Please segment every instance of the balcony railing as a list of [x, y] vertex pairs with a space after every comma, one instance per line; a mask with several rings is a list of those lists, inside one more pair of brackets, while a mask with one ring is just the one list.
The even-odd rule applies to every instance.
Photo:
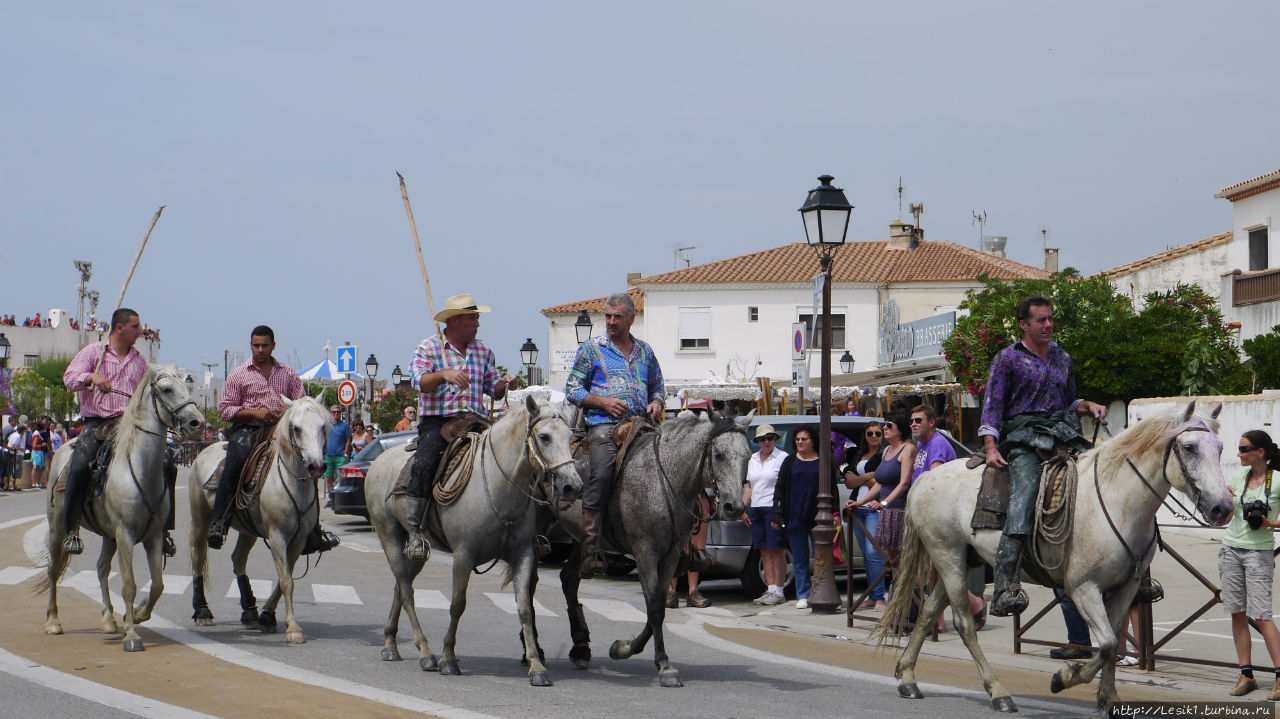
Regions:
[[1239, 306], [1272, 301], [1280, 299], [1280, 267], [1263, 271], [1246, 274], [1235, 275], [1233, 279], [1233, 306]]

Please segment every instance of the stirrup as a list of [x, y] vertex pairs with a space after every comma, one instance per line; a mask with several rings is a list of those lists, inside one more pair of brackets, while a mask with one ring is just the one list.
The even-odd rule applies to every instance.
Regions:
[[413, 533], [406, 542], [405, 551], [406, 558], [412, 561], [425, 561], [429, 558], [431, 549], [430, 544], [422, 533]]
[[340, 541], [336, 535], [331, 532], [320, 529], [318, 525], [315, 530], [308, 534], [302, 553], [304, 555], [311, 554], [317, 552], [326, 552], [340, 545]]
[[691, 572], [701, 573], [710, 570], [714, 565], [714, 561], [710, 554], [704, 549], [692, 547], [689, 556], [689, 564], [688, 571]]
[[598, 573], [603, 573], [607, 567], [602, 554], [596, 551], [589, 554], [584, 554], [579, 569], [579, 577], [583, 579], [588, 579], [592, 578]]
[[220, 550], [223, 546], [227, 530], [226, 524], [222, 521], [215, 521], [209, 528], [207, 536], [207, 544], [209, 548], [216, 550]]
[[163, 556], [171, 558], [176, 556], [176, 544], [168, 530], [165, 530], [162, 543], [162, 550]]
[[83, 553], [83, 545], [81, 540], [78, 535], [78, 529], [77, 531], [67, 534], [63, 543], [63, 550], [64, 554], [77, 555]]
[[1019, 585], [1014, 584], [1004, 591], [996, 593], [989, 609], [989, 614], [1000, 617], [1006, 617], [1012, 615], [1019, 615], [1029, 606], [1029, 600], [1026, 594]]

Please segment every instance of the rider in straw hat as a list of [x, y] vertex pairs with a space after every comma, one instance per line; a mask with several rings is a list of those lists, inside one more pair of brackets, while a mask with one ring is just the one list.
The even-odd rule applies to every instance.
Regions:
[[467, 412], [484, 414], [482, 399], [484, 393], [501, 400], [514, 379], [511, 375], [499, 376], [495, 354], [476, 338], [480, 313], [489, 313], [490, 307], [478, 305], [469, 293], [449, 297], [443, 310], [434, 316], [435, 321], [444, 323], [443, 337], [434, 335], [423, 340], [417, 348], [409, 365], [414, 385], [420, 390], [419, 411], [419, 437], [406, 499], [411, 534], [404, 550], [410, 560], [425, 560], [430, 551], [421, 527], [430, 485], [446, 446], [441, 437], [441, 429], [449, 419]]

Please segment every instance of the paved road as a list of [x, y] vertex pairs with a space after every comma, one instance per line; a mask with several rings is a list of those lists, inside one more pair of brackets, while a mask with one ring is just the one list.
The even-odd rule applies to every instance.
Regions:
[[[892, 657], [853, 643], [792, 632], [793, 607], [760, 611], [733, 582], [714, 582], [703, 589], [717, 604], [706, 610], [679, 609], [668, 613], [668, 650], [687, 687], [671, 691], [658, 686], [650, 652], [620, 663], [607, 658], [608, 643], [640, 631], [643, 603], [634, 576], [586, 581], [582, 593], [597, 658], [586, 672], [568, 663], [568, 626], [554, 568], [543, 567], [543, 589], [538, 595], [538, 623], [555, 687], [531, 688], [519, 663], [518, 621], [500, 570], [473, 578], [458, 645], [463, 677], [447, 677], [419, 670], [407, 620], [401, 624], [402, 662], [382, 662], [379, 656], [392, 581], [374, 534], [364, 521], [325, 515], [326, 525], [340, 534], [344, 544], [305, 571], [294, 600], [308, 642], [288, 646], [282, 634], [268, 635], [241, 627], [228, 552], [214, 553], [209, 601], [218, 623], [211, 627], [192, 627], [188, 553], [184, 545], [165, 571], [166, 593], [143, 635], [148, 651], [125, 655], [118, 635], [99, 634], [98, 588], [92, 570], [99, 542], [89, 534], [86, 554], [75, 560], [59, 593], [65, 636], [43, 635], [44, 598], [32, 596], [37, 573], [31, 561], [44, 541], [43, 493], [30, 491], [0, 496], [0, 601], [10, 622], [0, 627], [0, 688], [5, 700], [4, 715], [36, 716], [54, 709], [59, 716], [300, 716], [404, 716], [413, 712], [444, 717], [507, 717], [525, 719], [610, 716], [665, 718], [711, 712], [713, 716], [750, 718], [802, 712], [816, 716], [990, 716], [989, 704], [969, 662], [926, 657], [921, 676], [941, 684], [924, 687], [929, 697], [916, 703], [898, 699], [891, 676]], [[1048, 695], [1046, 671], [1001, 667], [1001, 676], [1026, 714], [1045, 716], [1084, 715], [1092, 706], [1092, 689], [1074, 690], [1065, 699]], [[438, 655], [447, 619], [449, 556], [437, 552], [416, 584], [418, 608], [433, 649]], [[268, 554], [260, 548], [249, 565], [260, 602], [268, 594], [272, 573]], [[179, 511], [179, 545], [186, 534], [185, 512]]]

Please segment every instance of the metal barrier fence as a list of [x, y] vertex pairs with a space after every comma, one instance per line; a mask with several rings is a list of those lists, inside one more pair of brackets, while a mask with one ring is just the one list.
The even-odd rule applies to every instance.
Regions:
[[201, 451], [215, 442], [193, 441], [187, 441], [176, 444], [175, 459], [179, 465], [189, 466]]

